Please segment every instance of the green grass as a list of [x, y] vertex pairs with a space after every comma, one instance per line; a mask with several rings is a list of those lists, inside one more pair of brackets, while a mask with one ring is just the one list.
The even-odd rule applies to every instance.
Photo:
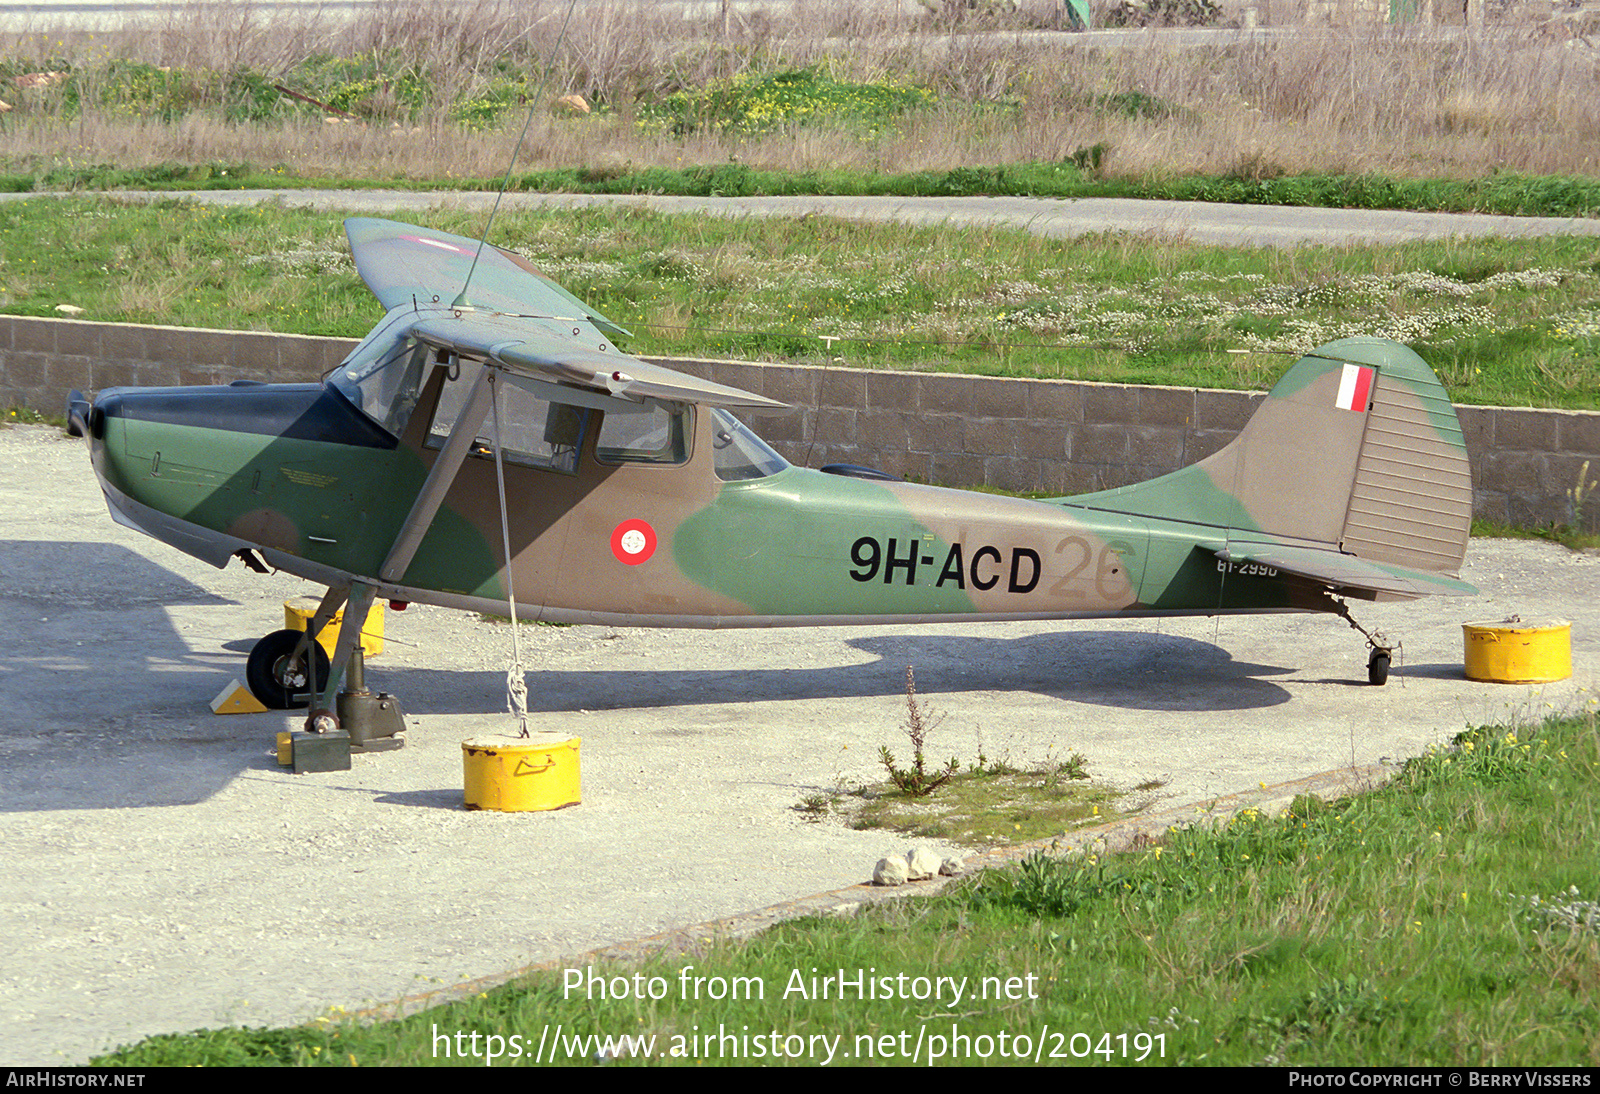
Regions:
[[1600, 534], [1583, 532], [1569, 525], [1551, 525], [1527, 528], [1504, 525], [1493, 522], [1474, 519], [1471, 530], [1472, 538], [1495, 538], [1538, 539], [1561, 544], [1571, 550], [1600, 550]]
[[[626, 348], [634, 353], [842, 363], [865, 367], [1232, 388], [1268, 387], [1296, 354], [1351, 333], [1379, 334], [1406, 342], [1433, 365], [1457, 403], [1600, 408], [1600, 264], [1588, 239], [1460, 240], [1278, 251], [1194, 245], [1170, 238], [1114, 234], [1051, 241], [1016, 231], [853, 224], [821, 217], [802, 220], [675, 217], [630, 210], [596, 209], [565, 212], [506, 212], [496, 224], [496, 242], [527, 254], [557, 281], [638, 335]], [[338, 214], [268, 207], [230, 208], [63, 198], [0, 205], [0, 312], [53, 316], [58, 303], [82, 306], [84, 319], [360, 337], [380, 315], [351, 265]], [[471, 236], [483, 229], [476, 216], [434, 211], [420, 218], [429, 225]]]
[[707, 129], [751, 135], [822, 122], [851, 129], [864, 138], [874, 138], [892, 126], [902, 114], [933, 105], [938, 100], [931, 90], [888, 78], [868, 83], [841, 81], [815, 67], [804, 70], [750, 71], [697, 88], [675, 91], [658, 103], [642, 103], [637, 117], [642, 128], [683, 135]]
[[[1062, 160], [885, 173], [846, 169], [801, 171], [763, 170], [736, 163], [641, 168], [561, 167], [513, 174], [509, 188], [514, 191], [697, 196], [1017, 196], [1063, 198], [1111, 197], [1312, 207], [1475, 213], [1515, 216], [1584, 217], [1600, 214], [1600, 179], [1574, 176], [1537, 176], [1508, 173], [1475, 179], [1403, 178], [1374, 174], [1306, 174], [1265, 179], [1195, 174], [1105, 178], [1098, 171], [1105, 147], [1084, 146]], [[162, 190], [331, 188], [335, 189], [498, 190], [501, 178], [363, 178], [304, 176], [250, 163], [173, 163], [133, 168], [101, 163], [12, 163], [0, 172], [0, 191], [155, 189]], [[661, 125], [694, 126], [663, 108]], [[864, 110], [861, 124], [870, 128], [875, 114]]]
[[[742, 1034], [796, 1038], [763, 1044], [815, 1063], [832, 1047], [851, 1061], [904, 1062], [916, 1046], [985, 1057], [1072, 1063], [1480, 1066], [1600, 1065], [1600, 822], [1600, 732], [1590, 712], [1534, 724], [1473, 730], [1409, 763], [1386, 788], [1331, 804], [1303, 798], [1278, 818], [1247, 811], [1222, 824], [1196, 825], [1146, 849], [1117, 856], [1032, 857], [1018, 868], [975, 875], [938, 896], [873, 905], [849, 919], [819, 918], [788, 922], [752, 940], [591, 970], [601, 977], [658, 977], [660, 999], [590, 997], [586, 971], [544, 973], [391, 1022], [361, 1023], [334, 1013], [312, 1025], [280, 1030], [225, 1030], [157, 1037], [94, 1061], [121, 1066], [266, 1063], [349, 1064], [480, 1063], [491, 1046], [505, 1063], [528, 1063], [542, 1037], [560, 1044], [559, 1060], [592, 1061], [602, 1036], [654, 1037], [651, 1062], [771, 1062], [772, 1056], [728, 1058], [731, 1050], [755, 1051]], [[966, 978], [963, 1001], [813, 994], [811, 977], [837, 979], [846, 976]], [[761, 985], [760, 999], [684, 998], [695, 976], [706, 986]], [[736, 1038], [697, 1052], [692, 1037], [726, 1030]]]
[[1124, 790], [1088, 782], [1081, 755], [1066, 760], [1018, 768], [1005, 761], [981, 762], [957, 773], [931, 794], [916, 797], [889, 784], [843, 787], [806, 797], [797, 808], [815, 820], [834, 816], [855, 829], [890, 829], [914, 838], [936, 839], [979, 847], [997, 846], [1052, 837], [1082, 826], [1102, 823], [1123, 816], [1127, 810]]

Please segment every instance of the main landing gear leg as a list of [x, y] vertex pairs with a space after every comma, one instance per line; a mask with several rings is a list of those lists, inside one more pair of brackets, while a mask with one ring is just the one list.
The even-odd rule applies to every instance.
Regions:
[[328, 656], [315, 638], [339, 609], [350, 593], [346, 585], [329, 589], [305, 631], [287, 629], [269, 633], [256, 643], [248, 657], [246, 679], [251, 692], [266, 706], [272, 709], [287, 709], [309, 705], [327, 684], [330, 676]]
[[1337, 606], [1337, 614], [1353, 628], [1361, 632], [1366, 638], [1371, 651], [1368, 660], [1368, 675], [1369, 683], [1375, 686], [1382, 686], [1387, 681], [1394, 651], [1402, 648], [1401, 643], [1390, 643], [1381, 631], [1369, 631], [1358, 623], [1350, 613], [1347, 603], [1341, 598], [1335, 596], [1331, 598]]
[[[394, 697], [385, 693], [374, 694], [366, 688], [361, 638], [366, 619], [375, 598], [375, 586], [355, 581], [350, 587], [344, 617], [326, 686], [306, 722], [306, 730], [325, 734], [342, 729], [349, 735], [351, 752], [376, 752], [403, 747], [403, 712]], [[347, 686], [340, 687], [342, 680], [348, 680]]]
[[[353, 651], [359, 643], [361, 632], [374, 598], [375, 589], [370, 585], [354, 581], [348, 588], [344, 619], [335, 648], [330, 672], [323, 691], [313, 702], [305, 727], [309, 732], [330, 732], [339, 728], [339, 720], [335, 710], [335, 699], [338, 687], [350, 662]], [[322, 614], [322, 608], [318, 608], [318, 619]]]

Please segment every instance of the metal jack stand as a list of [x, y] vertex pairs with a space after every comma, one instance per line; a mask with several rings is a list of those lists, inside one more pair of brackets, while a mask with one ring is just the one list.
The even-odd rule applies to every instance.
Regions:
[[339, 725], [349, 735], [351, 753], [363, 753], [395, 750], [405, 746], [403, 712], [396, 698], [388, 693], [373, 693], [366, 688], [364, 678], [364, 659], [361, 647], [358, 643], [353, 649], [346, 677], [346, 686], [338, 693], [336, 702]]

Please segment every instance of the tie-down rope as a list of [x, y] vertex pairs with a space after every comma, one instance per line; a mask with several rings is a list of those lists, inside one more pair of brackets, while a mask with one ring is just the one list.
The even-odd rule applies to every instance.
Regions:
[[506, 579], [507, 599], [513, 642], [513, 664], [507, 671], [507, 697], [508, 711], [519, 720], [519, 736], [525, 738], [529, 736], [527, 725], [527, 689], [524, 670], [520, 656], [519, 627], [516, 606], [512, 560], [509, 539], [508, 516], [502, 460], [498, 373], [491, 368], [489, 374], [494, 421], [494, 450]]

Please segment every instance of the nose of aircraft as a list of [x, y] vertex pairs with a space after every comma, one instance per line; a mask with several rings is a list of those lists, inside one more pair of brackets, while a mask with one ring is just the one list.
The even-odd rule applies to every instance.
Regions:
[[67, 429], [69, 436], [88, 438], [91, 434], [89, 423], [92, 410], [91, 404], [81, 391], [73, 388], [69, 393], [66, 407]]
[[107, 418], [117, 416], [120, 401], [115, 390], [98, 393], [92, 401], [75, 388], [68, 394], [66, 410], [67, 431], [70, 436], [84, 438], [90, 454], [91, 463], [102, 482], [113, 481], [121, 485], [123, 478], [119, 460], [114, 458], [124, 446], [120, 445], [114, 450], [106, 444]]

